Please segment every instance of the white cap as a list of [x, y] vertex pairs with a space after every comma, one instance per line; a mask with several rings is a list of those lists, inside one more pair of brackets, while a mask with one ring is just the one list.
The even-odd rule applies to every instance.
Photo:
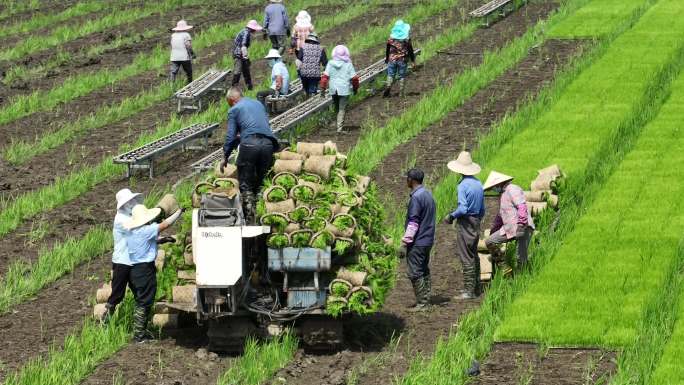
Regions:
[[282, 58], [280, 57], [282, 57], [278, 51], [279, 50], [274, 49], [270, 49], [267, 55], [264, 59]]

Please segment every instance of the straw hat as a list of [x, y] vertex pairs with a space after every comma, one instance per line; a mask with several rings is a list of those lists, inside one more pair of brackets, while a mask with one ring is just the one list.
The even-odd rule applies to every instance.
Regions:
[[257, 32], [263, 30], [263, 27], [259, 25], [257, 21], [255, 20], [251, 20], [247, 23], [246, 27]]
[[491, 171], [483, 187], [484, 190], [486, 190], [503, 183], [510, 181], [514, 179], [513, 177], [495, 171]]
[[268, 53], [264, 58], [265, 59], [271, 59], [280, 58], [282, 57], [277, 49], [270, 49]]
[[130, 189], [126, 188], [121, 190], [116, 193], [117, 209], [117, 210], [121, 209], [124, 205], [142, 194], [138, 193], [133, 193]]
[[478, 174], [481, 170], [480, 166], [472, 161], [472, 158], [470, 153], [466, 151], [462, 151], [458, 156], [456, 160], [453, 160], [448, 163], [447, 166], [451, 171], [457, 173], [470, 176]]
[[162, 210], [161, 208], [157, 208], [147, 209], [144, 205], [140, 204], [133, 207], [131, 219], [123, 224], [124, 228], [131, 230], [142, 226], [148, 223], [153, 220], [159, 216]]
[[176, 27], [171, 29], [173, 30], [171, 31], [176, 31], [178, 32], [191, 30], [193, 27], [193, 26], [186, 24], [188, 23], [184, 20], [180, 20], [179, 22], [178, 20]]

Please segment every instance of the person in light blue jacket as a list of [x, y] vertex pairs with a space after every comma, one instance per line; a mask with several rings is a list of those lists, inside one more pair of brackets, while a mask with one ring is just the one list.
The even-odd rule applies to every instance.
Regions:
[[356, 94], [359, 87], [359, 80], [351, 60], [349, 49], [343, 45], [338, 45], [333, 49], [332, 58], [328, 63], [321, 79], [321, 88], [325, 92], [328, 88], [332, 97], [337, 115], [337, 132], [341, 132], [343, 129], [348, 99], [352, 93]]

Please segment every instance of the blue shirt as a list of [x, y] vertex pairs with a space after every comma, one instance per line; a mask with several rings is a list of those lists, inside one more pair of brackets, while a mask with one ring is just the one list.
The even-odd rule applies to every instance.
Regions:
[[238, 58], [243, 58], [242, 49], [243, 46], [249, 48], [251, 41], [251, 36], [250, 31], [246, 28], [245, 28], [239, 32], [234, 41], [233, 52], [233, 57]]
[[431, 192], [424, 188], [421, 184], [411, 192], [407, 213], [405, 227], [410, 222], [416, 222], [419, 226], [418, 230], [414, 237], [413, 245], [421, 247], [432, 246], [434, 242], [435, 232], [436, 205]]
[[127, 240], [129, 255], [131, 263], [136, 264], [153, 262], [155, 260], [157, 253], [157, 237], [159, 233], [159, 224], [155, 223], [143, 226], [131, 230]]
[[282, 61], [277, 61], [274, 65], [272, 69], [271, 80], [272, 81], [271, 88], [276, 90], [276, 76], [282, 76], [282, 86], [279, 92], [281, 95], [285, 95], [289, 94], [289, 85], [290, 81], [289, 72], [286, 66]]
[[484, 193], [482, 183], [476, 178], [472, 176], [464, 176], [458, 187], [458, 208], [450, 214], [454, 218], [458, 218], [464, 216], [475, 216], [479, 218], [483, 218], [485, 213], [484, 198]]
[[274, 142], [274, 147], [277, 141], [270, 127], [267, 114], [263, 105], [254, 99], [243, 97], [228, 111], [228, 124], [226, 138], [223, 148], [226, 159], [230, 156], [231, 152], [236, 149], [241, 140], [256, 134], [271, 138]]
[[271, 3], [265, 9], [264, 28], [268, 30], [269, 35], [286, 35], [286, 31], [289, 27], [289, 22], [287, 12], [285, 7], [281, 4]]
[[122, 224], [130, 219], [130, 216], [120, 212], [117, 212], [113, 225], [113, 232], [114, 248], [112, 256], [112, 263], [117, 264], [121, 264], [129, 266], [133, 264], [130, 260], [126, 239], [130, 232], [124, 228]]

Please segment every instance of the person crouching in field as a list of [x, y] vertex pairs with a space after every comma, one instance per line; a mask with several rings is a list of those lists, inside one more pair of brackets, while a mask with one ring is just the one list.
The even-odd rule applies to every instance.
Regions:
[[171, 36], [171, 53], [170, 58], [171, 62], [170, 73], [170, 81], [175, 81], [177, 75], [182, 67], [187, 77], [187, 83], [191, 83], [193, 79], [192, 60], [196, 57], [192, 49], [192, 40], [191, 36], [188, 32], [194, 27], [187, 24], [186, 20], [180, 20], [175, 28], [170, 30], [174, 32]]
[[154, 261], [157, 255], [157, 239], [160, 233], [172, 225], [182, 215], [182, 210], [180, 209], [160, 223], [152, 223], [163, 211], [159, 208], [148, 209], [141, 203], [132, 208], [131, 218], [122, 225], [129, 231], [126, 239], [131, 265], [130, 280], [133, 285], [133, 292], [135, 300], [134, 321], [134, 341], [143, 342], [153, 337], [147, 330], [148, 319], [155, 299], [156, 291], [156, 269]]
[[390, 96], [392, 85], [398, 76], [399, 82], [400, 96], [404, 97], [405, 85], [405, 79], [409, 62], [415, 63], [415, 57], [414, 52], [409, 35], [410, 33], [410, 25], [406, 23], [402, 20], [398, 20], [392, 29], [388, 42], [387, 40], [385, 61], [388, 65], [387, 70], [387, 81], [383, 95], [385, 98]]

